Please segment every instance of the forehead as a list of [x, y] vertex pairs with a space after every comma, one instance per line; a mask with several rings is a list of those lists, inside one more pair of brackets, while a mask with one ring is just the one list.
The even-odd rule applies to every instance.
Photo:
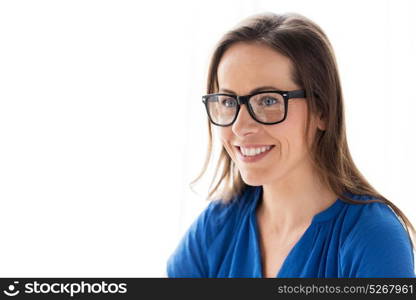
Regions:
[[226, 50], [220, 61], [217, 72], [219, 87], [224, 88], [231, 89], [237, 92], [245, 93], [252, 88], [259, 86], [268, 85], [275, 86], [283, 90], [290, 90], [297, 86], [291, 80], [292, 64], [289, 58], [281, 54], [277, 51], [265, 45], [258, 44], [236, 43]]

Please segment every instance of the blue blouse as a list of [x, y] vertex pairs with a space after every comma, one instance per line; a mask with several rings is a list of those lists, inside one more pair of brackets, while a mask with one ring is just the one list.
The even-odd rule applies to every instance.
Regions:
[[[350, 204], [338, 199], [331, 206], [315, 215], [310, 225], [293, 247], [284, 261], [276, 277], [343, 278], [366, 277], [415, 277], [413, 252], [407, 232], [395, 214], [387, 205], [382, 203]], [[167, 261], [167, 277], [241, 278], [243, 277], [254, 278], [262, 277], [261, 253], [259, 246], [259, 234], [255, 212], [260, 201], [263, 190], [262, 186], [247, 186], [241, 195], [234, 197], [230, 203], [224, 204], [219, 200], [211, 201], [191, 225]], [[370, 196], [347, 194], [354, 199], [367, 201]]]

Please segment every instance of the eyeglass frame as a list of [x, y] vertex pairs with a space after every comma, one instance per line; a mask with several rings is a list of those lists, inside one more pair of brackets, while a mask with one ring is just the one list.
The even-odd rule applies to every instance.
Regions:
[[[209, 119], [213, 124], [217, 126], [226, 127], [230, 126], [234, 123], [238, 116], [239, 110], [240, 112], [241, 105], [246, 104], [250, 115], [255, 121], [261, 124], [268, 125], [274, 125], [282, 122], [286, 120], [287, 115], [288, 111], [288, 100], [295, 98], [306, 98], [306, 91], [304, 90], [283, 91], [279, 90], [267, 90], [265, 91], [259, 91], [255, 93], [247, 95], [241, 96], [231, 94], [223, 93], [215, 93], [204, 95], [202, 97], [202, 102], [204, 103]], [[270, 123], [260, 121], [256, 119], [255, 114], [250, 105], [248, 105], [249, 101], [251, 97], [263, 93], [278, 93], [283, 97], [284, 101], [284, 105], [285, 111], [283, 119], [279, 121]], [[229, 96], [237, 100], [237, 108], [234, 119], [230, 123], [226, 125], [222, 125], [215, 122], [212, 119], [209, 111], [207, 98], [213, 96]]]

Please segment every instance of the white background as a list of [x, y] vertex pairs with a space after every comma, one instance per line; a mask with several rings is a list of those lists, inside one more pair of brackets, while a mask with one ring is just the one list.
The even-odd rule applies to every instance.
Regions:
[[335, 50], [344, 91], [349, 145], [356, 164], [373, 186], [402, 209], [416, 224], [415, 170], [416, 164], [415, 122], [416, 102], [415, 83], [416, 57], [416, 9], [414, 1], [275, 1], [101, 1], [0, 1], [0, 234], [2, 241], [0, 252], [0, 276], [79, 276], [164, 277], [166, 261], [186, 229], [207, 203], [203, 199], [207, 188], [200, 184], [197, 196], [189, 190], [188, 184], [202, 167], [206, 146], [206, 115], [200, 98], [205, 91], [209, 54], [220, 36], [243, 18], [258, 12], [298, 12], [318, 23], [328, 35]]

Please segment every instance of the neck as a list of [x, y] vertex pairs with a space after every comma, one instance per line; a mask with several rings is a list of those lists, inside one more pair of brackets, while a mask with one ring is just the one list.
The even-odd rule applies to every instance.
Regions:
[[263, 195], [257, 213], [258, 217], [265, 226], [272, 232], [284, 235], [289, 234], [294, 231], [303, 230], [309, 226], [314, 216], [330, 206], [336, 201], [337, 197], [329, 188], [324, 186], [318, 179], [319, 178], [310, 168], [301, 170], [294, 171], [286, 176], [284, 180], [279, 179], [275, 182], [271, 182], [263, 185]]

